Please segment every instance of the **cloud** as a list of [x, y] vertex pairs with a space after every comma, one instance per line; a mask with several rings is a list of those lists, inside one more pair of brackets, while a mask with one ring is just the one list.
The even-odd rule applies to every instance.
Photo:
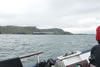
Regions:
[[[81, 34], [82, 30], [84, 32], [88, 32], [88, 31], [93, 32], [92, 31], [94, 32], [95, 28], [99, 25], [100, 21], [99, 18], [100, 20], [100, 1], [98, 0], [93, 1], [95, 0], [1, 0], [0, 3], [0, 25], [11, 25], [28, 26], [36, 26], [40, 28], [50, 28], [52, 27], [61, 28], [65, 30], [68, 30], [69, 28], [69, 31], [74, 32], [80, 32]], [[84, 30], [88, 30], [86, 31]]]
[[81, 33], [92, 34], [90, 33], [95, 34], [96, 32], [96, 27], [94, 25], [93, 27], [83, 28], [77, 28], [79, 27], [73, 28], [75, 27], [71, 28], [64, 28], [64, 31], [68, 31], [74, 33]]

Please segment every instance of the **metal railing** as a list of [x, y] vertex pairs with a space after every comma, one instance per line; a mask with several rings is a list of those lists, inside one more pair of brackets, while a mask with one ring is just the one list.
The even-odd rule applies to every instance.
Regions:
[[43, 53], [44, 52], [39, 52], [37, 53], [36, 53], [24, 56], [20, 57], [20, 59], [27, 58], [27, 57], [36, 56], [37, 55], [38, 57], [38, 55]]

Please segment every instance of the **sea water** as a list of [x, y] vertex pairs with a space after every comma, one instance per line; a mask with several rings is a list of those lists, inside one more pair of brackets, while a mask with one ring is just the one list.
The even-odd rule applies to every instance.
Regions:
[[[0, 60], [4, 60], [10, 58], [18, 57], [34, 53], [38, 52], [43, 51], [44, 53], [40, 55], [40, 59], [41, 61], [46, 60], [50, 58], [55, 58], [59, 56], [64, 55], [65, 53], [74, 51], [83, 50], [89, 49], [95, 45], [97, 45], [97, 43], [95, 39], [95, 35], [18, 35], [14, 34], [16, 35], [8, 34], [10, 35], [5, 34], [1, 34], [0, 37]], [[35, 57], [25, 58], [27, 59], [22, 59], [23, 64], [24, 63], [37, 62], [36, 55]]]

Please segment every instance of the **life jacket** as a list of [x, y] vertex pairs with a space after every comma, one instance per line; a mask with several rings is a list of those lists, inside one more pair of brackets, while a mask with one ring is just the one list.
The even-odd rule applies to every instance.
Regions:
[[97, 64], [95, 62], [96, 52], [98, 45], [96, 45], [92, 47], [89, 59], [90, 63], [90, 64], [95, 65]]
[[100, 45], [98, 45], [94, 46], [91, 50], [91, 53], [89, 61], [90, 61], [90, 64], [92, 64], [96, 66], [96, 67], [100, 67]]

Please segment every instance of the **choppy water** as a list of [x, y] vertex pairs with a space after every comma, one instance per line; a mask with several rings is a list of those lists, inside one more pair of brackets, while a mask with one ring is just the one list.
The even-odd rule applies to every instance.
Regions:
[[[64, 55], [66, 52], [80, 50], [84, 50], [92, 47], [92, 46], [97, 44], [96, 40], [95, 39], [95, 35], [0, 35], [0, 60], [2, 60], [18, 56], [21, 56], [33, 53], [40, 51], [42, 51], [45, 53], [41, 55], [40, 54], [40, 59], [43, 60], [43, 59], [56, 58], [57, 56]], [[36, 61], [36, 57], [32, 57], [27, 59], [22, 60], [23, 63], [28, 62], [32, 62]]]

